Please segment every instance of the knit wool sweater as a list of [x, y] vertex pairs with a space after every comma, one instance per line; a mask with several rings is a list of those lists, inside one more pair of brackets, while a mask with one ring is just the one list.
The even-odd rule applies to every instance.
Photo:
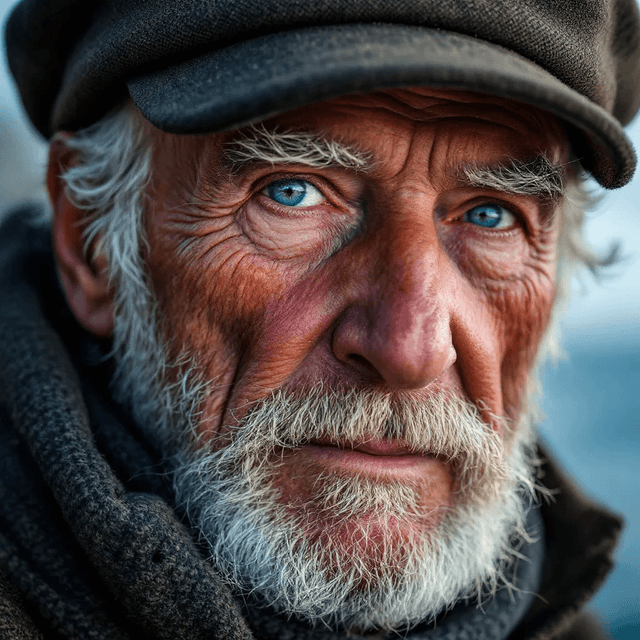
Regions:
[[[37, 212], [25, 209], [10, 217], [0, 230], [0, 638], [19, 639], [45, 638], [120, 639], [328, 640], [351, 637], [344, 632], [333, 631], [248, 605], [223, 583], [194, 532], [172, 503], [171, 488], [155, 450], [140, 435], [125, 413], [109, 401], [107, 390], [112, 368], [105, 346], [82, 331], [64, 303], [56, 280], [48, 228], [31, 220]], [[551, 461], [546, 461], [544, 483], [555, 492], [555, 502], [544, 504], [531, 517], [538, 523], [542, 538], [528, 550], [530, 562], [519, 569], [517, 579], [536, 592], [508, 597], [500, 594], [482, 609], [462, 604], [430, 625], [415, 628], [405, 636], [413, 640], [493, 640], [596, 639], [605, 637], [581, 610], [612, 566], [611, 556], [621, 520], [582, 496]]]

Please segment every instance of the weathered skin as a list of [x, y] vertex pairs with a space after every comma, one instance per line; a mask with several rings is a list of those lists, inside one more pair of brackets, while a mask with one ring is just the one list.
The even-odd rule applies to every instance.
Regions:
[[[553, 303], [558, 224], [553, 205], [539, 197], [508, 194], [468, 185], [459, 178], [459, 168], [468, 163], [491, 165], [514, 158], [526, 160], [544, 153], [554, 162], [566, 162], [568, 147], [562, 127], [552, 116], [513, 102], [475, 94], [417, 89], [350, 96], [296, 110], [265, 122], [266, 128], [301, 129], [345, 142], [371, 154], [374, 168], [367, 172], [290, 165], [252, 164], [233, 176], [219, 165], [220, 149], [235, 133], [197, 137], [178, 137], [153, 130], [154, 166], [146, 224], [150, 248], [147, 261], [162, 314], [164, 333], [175, 355], [183, 350], [196, 354], [202, 369], [217, 384], [204, 409], [211, 436], [241, 416], [248, 404], [279, 388], [294, 390], [315, 384], [375, 387], [421, 397], [443, 389], [482, 404], [485, 420], [500, 429], [492, 415], [517, 418], [524, 385]], [[103, 271], [85, 264], [75, 221], [82, 215], [69, 204], [56, 177], [57, 167], [70, 161], [61, 145], [53, 145], [49, 182], [56, 213], [54, 229], [58, 262], [69, 303], [80, 323], [102, 337], [113, 330], [110, 292]], [[398, 479], [422, 478], [425, 508], [435, 514], [449, 503], [456, 481], [446, 463], [432, 459], [401, 466], [399, 456], [376, 456], [375, 466], [336, 449], [324, 464], [304, 448], [286, 459], [277, 480], [287, 501], [305, 500], [322, 465], [341, 469], [355, 464], [354, 473], [384, 473]], [[326, 200], [304, 210], [281, 206], [262, 192], [269, 183], [285, 177], [301, 178], [316, 186]], [[498, 230], [473, 225], [462, 218], [469, 209], [483, 203], [500, 203], [515, 214], [513, 226]]]

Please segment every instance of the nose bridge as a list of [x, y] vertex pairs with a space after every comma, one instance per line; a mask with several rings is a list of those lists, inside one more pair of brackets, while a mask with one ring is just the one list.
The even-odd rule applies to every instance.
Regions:
[[369, 269], [369, 284], [366, 298], [360, 300], [364, 313], [349, 315], [355, 325], [359, 316], [364, 326], [351, 327], [351, 333], [344, 326], [342, 336], [360, 336], [350, 342], [345, 340], [343, 347], [349, 345], [352, 354], [366, 359], [389, 386], [401, 389], [423, 388], [441, 375], [455, 360], [449, 324], [449, 309], [445, 274], [447, 261], [439, 245], [433, 218], [434, 199], [421, 191], [403, 189], [392, 202], [386, 201], [376, 232], [376, 253]]
[[427, 198], [404, 198], [403, 206], [415, 209], [413, 215], [399, 215], [385, 221], [380, 228], [380, 248], [375, 288], [389, 297], [399, 294], [413, 294], [419, 296], [425, 287], [429, 288], [431, 279], [436, 276], [437, 263], [439, 259], [439, 247], [433, 218], [430, 214]]
[[404, 186], [394, 192], [391, 200], [383, 203], [378, 232], [380, 247], [375, 278], [372, 289], [381, 300], [386, 300], [395, 308], [408, 305], [426, 309], [433, 305], [436, 286], [441, 258], [441, 252], [434, 221], [435, 195], [422, 189]]
[[[382, 270], [377, 277], [377, 282], [372, 288], [372, 308], [375, 312], [372, 319], [374, 325], [381, 321], [385, 325], [402, 328], [402, 335], [419, 332], [428, 324], [430, 318], [435, 319], [442, 311], [438, 303], [438, 258], [431, 252], [420, 255], [411, 255], [404, 251], [399, 256], [391, 255], [377, 266]], [[419, 245], [418, 239], [414, 238], [415, 244]]]
[[[402, 360], [408, 369], [437, 376], [449, 356], [451, 341], [448, 318], [449, 314], [444, 280], [446, 268], [446, 260], [441, 251], [433, 219], [433, 203], [430, 198], [421, 194], [402, 194], [399, 215], [382, 227], [381, 232], [387, 240], [383, 242], [375, 283], [372, 287], [371, 313], [370, 320], [372, 342], [381, 350], [386, 345], [387, 361], [396, 357]], [[402, 215], [409, 207], [411, 215]]]

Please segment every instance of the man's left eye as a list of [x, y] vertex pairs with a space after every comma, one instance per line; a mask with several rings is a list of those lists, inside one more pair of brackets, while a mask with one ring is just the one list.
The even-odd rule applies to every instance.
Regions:
[[506, 229], [511, 227], [516, 223], [516, 218], [514, 214], [503, 206], [493, 203], [481, 205], [474, 207], [465, 213], [464, 217], [465, 221], [482, 227], [496, 229]]
[[284, 179], [270, 183], [262, 192], [277, 203], [289, 207], [304, 208], [320, 204], [325, 200], [322, 193], [315, 187], [307, 181], [298, 179]]

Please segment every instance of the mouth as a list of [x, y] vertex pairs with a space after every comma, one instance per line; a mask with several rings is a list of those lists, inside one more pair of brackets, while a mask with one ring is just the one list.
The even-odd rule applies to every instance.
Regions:
[[415, 455], [423, 455], [410, 446], [404, 440], [376, 439], [365, 439], [358, 441], [337, 442], [326, 439], [314, 439], [309, 441], [308, 446], [312, 446], [333, 448], [346, 453], [357, 452], [375, 456], [392, 456]]
[[[350, 511], [347, 518], [338, 517], [345, 532], [350, 536], [351, 525], [357, 526], [353, 531], [361, 531], [358, 527], [365, 526], [370, 536], [378, 525], [388, 527], [391, 521], [386, 519], [390, 513], [403, 522], [403, 536], [412, 536], [411, 532], [432, 530], [438, 524], [450, 505], [455, 487], [455, 478], [449, 462], [441, 457], [424, 451], [418, 451], [407, 442], [400, 440], [365, 438], [357, 441], [311, 440], [306, 444], [290, 450], [282, 457], [275, 485], [280, 491], [280, 501], [295, 514], [302, 513], [318, 531], [323, 531], [328, 523], [334, 523], [334, 510], [326, 505], [335, 503], [338, 515], [344, 512], [344, 506], [351, 500], [347, 486], [367, 496], [369, 501], [359, 504], [357, 512]], [[347, 503], [340, 502], [345, 495]], [[393, 500], [384, 506], [385, 500]]]
[[417, 474], [423, 476], [428, 467], [438, 464], [444, 464], [436, 456], [426, 453], [418, 452], [401, 440], [379, 440], [373, 439], [359, 442], [338, 443], [320, 440], [313, 440], [299, 449], [296, 454], [309, 458], [314, 462], [330, 471], [356, 472], [360, 475], [391, 476], [404, 476]]

